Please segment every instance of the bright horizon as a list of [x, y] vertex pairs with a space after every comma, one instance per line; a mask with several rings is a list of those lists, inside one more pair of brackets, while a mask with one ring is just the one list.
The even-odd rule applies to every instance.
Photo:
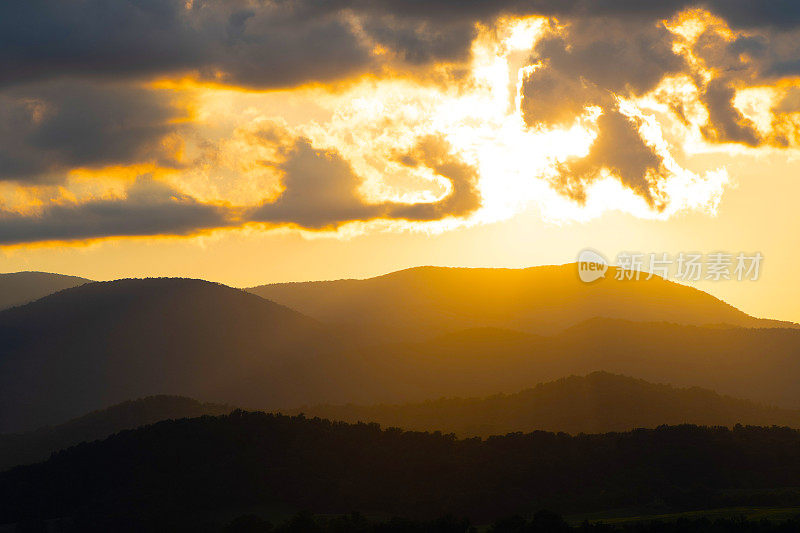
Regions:
[[282, 532], [615, 533], [681, 531], [800, 532], [800, 0], [0, 0], [0, 531]]
[[[23, 135], [10, 126], [0, 134], [0, 271], [40, 270], [103, 280], [152, 276], [198, 277], [240, 287], [275, 282], [370, 277], [418, 265], [518, 268], [572, 262], [584, 247], [601, 250], [612, 262], [619, 252], [764, 254], [761, 276], [755, 282], [699, 282], [691, 284], [752, 315], [800, 322], [800, 287], [795, 278], [800, 256], [793, 233], [800, 225], [798, 163], [799, 73], [791, 69], [793, 33], [776, 21], [746, 17], [732, 7], [699, 4], [695, 7], [641, 9], [627, 18], [598, 13], [542, 12], [497, 8], [449, 19], [435, 39], [425, 38], [430, 23], [423, 12], [328, 11], [309, 21], [265, 4], [241, 20], [241, 38], [253, 48], [228, 49], [230, 42], [210, 43], [209, 57], [173, 57], [164, 66], [153, 59], [128, 73], [74, 51], [74, 70], [49, 71], [46, 58], [7, 56], [26, 75], [8, 82], [0, 97], [19, 116]], [[262, 53], [261, 31], [278, 21], [312, 37], [320, 24], [332, 29], [331, 55], [322, 57], [298, 43], [289, 63]], [[189, 2], [171, 15], [208, 31], [238, 16], [220, 7], [201, 9]], [[416, 36], [407, 42], [375, 30], [375, 21], [395, 17], [392, 31]], [[82, 61], [104, 71], [102, 80], [86, 74]], [[596, 49], [607, 50], [616, 60], [594, 55]], [[122, 54], [134, 52], [122, 42], [114, 42]], [[195, 41], [177, 29], [173, 39]]]

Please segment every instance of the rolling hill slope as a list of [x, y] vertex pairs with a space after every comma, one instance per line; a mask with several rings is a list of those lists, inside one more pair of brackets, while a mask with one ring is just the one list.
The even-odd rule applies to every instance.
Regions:
[[694, 386], [704, 387], [725, 395], [757, 401], [791, 409], [800, 409], [800, 330], [784, 328], [765, 328], [701, 327], [662, 323], [648, 323], [608, 319], [592, 319], [549, 337], [531, 335], [512, 331], [483, 328], [451, 333], [429, 341], [392, 343], [359, 351], [362, 376], [386, 376], [372, 401], [352, 400], [361, 404], [419, 402], [438, 397], [479, 397], [520, 391], [542, 382], [600, 371], [632, 376], [649, 381], [687, 387]]
[[0, 313], [0, 432], [21, 431], [59, 422], [114, 403], [148, 395], [169, 394], [257, 409], [288, 409], [301, 405], [354, 403], [363, 404], [417, 402], [444, 396], [473, 397], [516, 392], [546, 381], [601, 370], [679, 386], [702, 386], [723, 394], [800, 410], [800, 330], [785, 328], [704, 327], [594, 318], [550, 336], [487, 327], [451, 332], [445, 326], [434, 340], [354, 344], [347, 332], [241, 290], [197, 280], [173, 279], [147, 279], [85, 284]]
[[712, 325], [725, 324], [744, 327], [770, 327], [797, 326], [790, 323], [755, 318], [702, 291], [655, 277], [649, 280], [616, 281], [614, 267], [610, 268], [605, 279], [589, 284], [579, 281], [575, 264], [516, 269], [417, 267], [369, 279], [263, 285], [246, 290], [290, 307], [319, 320], [373, 340], [426, 339], [446, 332], [478, 327], [504, 328], [547, 336], [596, 316], [647, 322], [669, 322], [691, 325]]
[[398, 427], [409, 430], [453, 432], [461, 437], [500, 435], [513, 432], [527, 432], [538, 430], [573, 433], [599, 433], [669, 425], [690, 424], [731, 427], [735, 424], [800, 427], [800, 410], [785, 410], [720, 395], [708, 389], [694, 388], [677, 388], [604, 372], [596, 372], [585, 376], [571, 376], [513, 394], [503, 394], [482, 398], [445, 398], [412, 404], [386, 405], [328, 405], [308, 406], [298, 409], [296, 413], [349, 422], [376, 422], [385, 427]]
[[91, 282], [91, 280], [79, 277], [41, 272], [18, 272], [0, 274], [0, 310], [28, 303], [56, 292]]
[[18, 465], [44, 461], [51, 453], [79, 443], [103, 439], [119, 431], [135, 428], [164, 420], [197, 417], [204, 415], [220, 415], [230, 413], [234, 409], [227, 405], [204, 403], [185, 397], [161, 395], [123, 402], [105, 409], [92, 412], [58, 425], [43, 427], [31, 432], [19, 434], [0, 434], [0, 471]]
[[179, 394], [208, 401], [269, 408], [326, 396], [327, 384], [321, 374], [335, 358], [320, 356], [337, 344], [320, 324], [294, 311], [239, 290], [199, 280], [177, 279], [128, 280], [94, 283], [63, 291], [29, 304], [0, 312], [0, 432], [28, 429], [59, 422], [104, 406], [134, 398], [157, 394]]

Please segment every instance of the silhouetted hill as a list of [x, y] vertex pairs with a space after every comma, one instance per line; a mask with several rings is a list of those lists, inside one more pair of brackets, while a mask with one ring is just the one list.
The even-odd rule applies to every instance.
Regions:
[[785, 410], [720, 395], [711, 390], [699, 388], [678, 388], [605, 372], [595, 372], [583, 377], [573, 376], [550, 382], [513, 394], [500, 394], [483, 398], [446, 398], [411, 404], [389, 405], [329, 405], [307, 406], [295, 411], [307, 415], [349, 422], [376, 422], [385, 427], [398, 427], [409, 430], [453, 432], [461, 437], [499, 435], [514, 432], [541, 430], [573, 433], [599, 433], [669, 425], [690, 424], [731, 427], [735, 424], [800, 427], [800, 411]]
[[19, 434], [0, 434], [0, 471], [13, 466], [37, 462], [47, 459], [51, 453], [82, 442], [89, 442], [107, 437], [121, 430], [135, 428], [163, 420], [226, 414], [234, 409], [230, 406], [218, 404], [202, 403], [194, 399], [178, 396], [158, 395], [124, 402], [102, 410], [97, 410], [59, 425], [40, 428], [31, 432]]
[[382, 430], [376, 425], [357, 425], [255, 413], [235, 412], [228, 416], [165, 421], [60, 452], [44, 463], [16, 468], [0, 474], [0, 523], [35, 517], [51, 518], [98, 514], [123, 516], [123, 521], [168, 511], [198, 518], [227, 509], [300, 508], [317, 513], [348, 513], [355, 509], [368, 513], [423, 517], [452, 513], [479, 521], [546, 508], [562, 513], [628, 507], [655, 507], [663, 511], [749, 505], [798, 505], [800, 497], [795, 487], [800, 476], [800, 432], [783, 428], [738, 427], [734, 429], [676, 426], [630, 432], [575, 436], [542, 432], [461, 441], [449, 435]]
[[416, 402], [444, 396], [474, 397], [516, 392], [537, 383], [602, 370], [682, 386], [701, 386], [725, 394], [795, 409], [800, 408], [800, 330], [784, 328], [701, 327], [604, 319], [593, 319], [548, 337], [483, 326], [460, 332], [446, 332], [430, 341], [354, 345], [347, 335], [285, 307], [240, 290], [198, 280], [150, 279], [87, 284], [57, 293], [27, 305], [0, 312], [0, 432], [33, 429], [131, 398], [157, 394], [177, 394], [212, 402], [262, 409], [292, 408], [300, 405], [356, 403], [363, 404]]
[[508, 393], [520, 391], [534, 384], [597, 371], [605, 371], [678, 386], [700, 386], [723, 394], [792, 409], [800, 409], [800, 330], [784, 328], [699, 327], [664, 323], [647, 323], [607, 319], [592, 319], [550, 337], [521, 334], [514, 335], [501, 330], [475, 329], [446, 335], [430, 341], [394, 343], [364, 350], [360, 354], [361, 374], [383, 380], [383, 386], [376, 388], [371, 400], [351, 400], [362, 404], [419, 402], [442, 397], [483, 397], [501, 392]]
[[725, 324], [747, 327], [797, 326], [790, 323], [755, 318], [702, 291], [655, 277], [649, 280], [616, 281], [614, 267], [610, 268], [605, 278], [590, 284], [580, 282], [575, 264], [517, 269], [417, 267], [369, 279], [276, 284], [253, 287], [249, 291], [297, 310], [320, 321], [362, 334], [369, 333], [372, 340], [427, 338], [448, 332], [478, 327], [506, 328], [537, 334], [551, 334], [594, 317], [604, 317], [650, 322], [667, 322], [696, 325]]
[[0, 310], [28, 303], [58, 291], [70, 288], [91, 282], [91, 280], [73, 276], [40, 272], [17, 272], [0, 274]]
[[180, 279], [134, 279], [88, 284], [63, 291], [26, 305], [0, 312], [0, 432], [17, 431], [54, 423], [127, 399], [163, 393], [183, 395], [209, 401], [267, 408], [306, 402], [308, 397], [326, 397], [325, 370], [336, 358], [321, 356], [336, 344], [319, 323], [282, 306], [237, 289], [198, 280]]

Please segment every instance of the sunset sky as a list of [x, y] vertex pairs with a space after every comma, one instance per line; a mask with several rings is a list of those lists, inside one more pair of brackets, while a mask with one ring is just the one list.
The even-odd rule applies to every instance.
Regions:
[[786, 0], [766, 4], [736, 0], [637, 2], [622, 1], [286, 0], [266, 1], [45, 0], [0, 3], [0, 271], [41, 270], [101, 279], [149, 276], [192, 276], [243, 287], [277, 281], [366, 277], [416, 265], [517, 267], [572, 262], [583, 247], [598, 249], [612, 259], [620, 252], [762, 252], [764, 261], [759, 281], [702, 281], [697, 286], [756, 316], [800, 321], [800, 208], [800, 4]]

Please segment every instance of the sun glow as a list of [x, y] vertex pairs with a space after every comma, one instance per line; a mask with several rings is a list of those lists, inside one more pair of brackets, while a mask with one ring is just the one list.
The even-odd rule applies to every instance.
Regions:
[[[470, 80], [464, 85], [444, 89], [402, 80], [365, 84], [338, 98], [336, 111], [328, 123], [299, 126], [302, 132], [322, 145], [335, 146], [346, 156], [365, 181], [362, 191], [368, 200], [433, 201], [448, 193], [446, 186], [428, 173], [414, 173], [392, 161], [392, 154], [408, 149], [419, 135], [434, 134], [442, 135], [464, 161], [478, 169], [480, 177], [479, 187], [484, 205], [472, 216], [460, 221], [425, 223], [426, 227], [447, 226], [491, 222], [509, 218], [532, 202], [540, 202], [554, 195], [547, 182], [554, 165], [570, 157], [580, 157], [586, 154], [596, 134], [585, 125], [597, 117], [589, 110], [586, 116], [567, 128], [540, 130], [527, 127], [521, 113], [521, 81], [532, 66], [525, 63], [532, 47], [545, 29], [545, 20], [540, 18], [504, 21], [498, 28], [484, 29], [473, 44], [473, 57]], [[414, 183], [424, 188], [408, 193], [393, 185]]]
[[[195, 81], [190, 78], [156, 80], [150, 85], [159, 91], [171, 92], [182, 107], [191, 111], [191, 133], [169, 141], [174, 161], [172, 168], [153, 163], [72, 171], [63, 187], [23, 195], [6, 187], [0, 194], [3, 205], [40, 205], [52, 200], [53, 194], [69, 201], [124, 196], [125, 185], [144, 173], [201, 202], [245, 209], [278, 199], [284, 190], [276, 163], [282, 156], [274, 143], [265, 141], [264, 131], [281, 131], [288, 136], [307, 138], [314, 148], [337, 151], [362, 182], [358, 190], [365, 202], [433, 203], [441, 200], [453, 190], [449, 180], [426, 167], [407, 166], [401, 159], [425, 135], [445, 140], [459, 159], [476, 170], [482, 206], [468, 216], [423, 222], [391, 221], [353, 222], [329, 234], [340, 237], [370, 229], [444, 231], [460, 226], [505, 220], [533, 205], [548, 222], [585, 221], [616, 209], [639, 217], [664, 219], [685, 208], [714, 212], [727, 177], [723, 169], [699, 176], [682, 167], [672, 155], [672, 144], [700, 152], [705, 145], [698, 128], [707, 117], [690, 79], [679, 76], [665, 78], [656, 90], [640, 99], [619, 100], [622, 113], [639, 121], [641, 138], [662, 157], [669, 176], [657, 185], [657, 195], [670, 200], [666, 209], [655, 208], [606, 170], [586, 185], [584, 201], [573, 200], [552, 187], [561, 163], [586, 157], [598, 134], [599, 107], [589, 107], [568, 126], [553, 128], [530, 127], [523, 119], [523, 82], [540, 67], [531, 50], [544, 35], [563, 30], [544, 17], [502, 19], [492, 27], [478, 26], [468, 71], [445, 82], [401, 74], [381, 77], [365, 76], [329, 87], [311, 85], [281, 90], [257, 91]], [[705, 22], [686, 16], [669, 27], [686, 42], [695, 38]], [[738, 94], [737, 104], [745, 111], [755, 107], [749, 103], [766, 95], [755, 90]], [[673, 110], [679, 103], [686, 116], [686, 125], [674, 119]], [[768, 116], [758, 116], [759, 128], [767, 127]], [[40, 196], [38, 203], [28, 196]]]
[[[318, 148], [336, 148], [363, 180], [360, 190], [367, 202], [434, 202], [449, 194], [449, 182], [427, 169], [409, 168], [398, 161], [397, 155], [410, 149], [422, 135], [438, 135], [445, 139], [461, 159], [478, 170], [482, 207], [468, 219], [415, 224], [393, 223], [398, 228], [421, 226], [435, 229], [508, 218], [534, 200], [541, 198], [548, 185], [545, 181], [555, 162], [586, 153], [595, 135], [581, 119], [568, 128], [548, 130], [529, 129], [522, 118], [520, 89], [523, 77], [533, 66], [526, 64], [532, 46], [545, 30], [546, 19], [537, 17], [503, 21], [494, 28], [482, 28], [473, 45], [470, 75], [466, 81], [448, 86], [424, 83], [403, 77], [378, 80], [366, 78], [342, 91], [326, 92], [316, 88], [298, 89], [275, 98], [275, 93], [258, 93], [194, 86], [197, 115], [202, 121], [206, 153], [215, 160], [209, 169], [197, 166], [182, 176], [192, 193], [203, 199], [218, 201], [226, 199], [239, 203], [276, 197], [281, 177], [263, 163], [271, 158], [255, 132], [264, 123], [277, 123], [292, 134], [306, 137]], [[187, 147], [187, 154], [200, 153], [203, 149], [199, 145]], [[238, 118], [236, 127], [215, 121]]]

